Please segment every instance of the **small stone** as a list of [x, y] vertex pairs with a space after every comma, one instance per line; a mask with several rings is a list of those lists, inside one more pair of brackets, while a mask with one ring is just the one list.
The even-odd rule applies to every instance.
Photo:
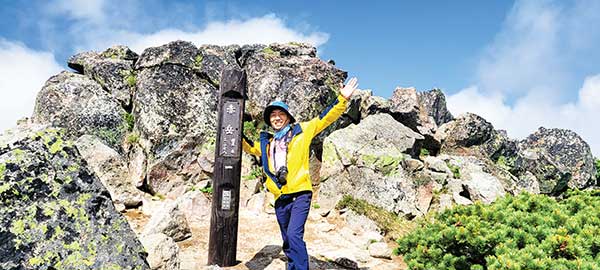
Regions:
[[377, 243], [372, 243], [368, 248], [370, 256], [376, 258], [391, 259], [392, 253], [390, 249], [386, 243], [382, 242], [375, 242]]

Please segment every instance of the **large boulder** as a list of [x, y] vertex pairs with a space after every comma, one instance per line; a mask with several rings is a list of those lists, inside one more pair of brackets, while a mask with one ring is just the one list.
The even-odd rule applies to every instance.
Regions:
[[83, 135], [75, 141], [75, 145], [90, 169], [95, 173], [110, 193], [114, 203], [122, 209], [129, 207], [134, 207], [139, 206], [142, 202], [143, 193], [135, 187], [135, 183], [131, 181], [129, 177], [127, 161], [117, 152], [113, 149], [109, 147], [96, 137], [92, 135]]
[[418, 130], [417, 127], [422, 126], [427, 119], [424, 119], [421, 114], [420, 105], [418, 97], [417, 90], [413, 87], [407, 88], [397, 87], [394, 91], [392, 96], [390, 99], [390, 110], [394, 115], [396, 120], [397, 120], [406, 126], [416, 131]]
[[118, 149], [128, 129], [127, 113], [109, 93], [103, 90], [100, 84], [86, 76], [65, 71], [50, 78], [39, 92], [37, 96], [32, 119], [38, 123], [47, 123], [53, 126], [64, 128], [69, 136], [75, 138], [84, 134], [91, 134], [96, 135], [113, 148]]
[[428, 150], [433, 154], [437, 154], [441, 146], [440, 141], [434, 136], [439, 126], [454, 119], [446, 107], [445, 98], [443, 94], [440, 90], [436, 89], [424, 92], [419, 92], [414, 88], [405, 88], [397, 87], [390, 100], [390, 112], [395, 119], [424, 136], [423, 147]]
[[189, 183], [193, 184], [208, 176], [202, 174], [196, 160], [202, 145], [213, 142], [215, 137], [216, 121], [217, 86], [196, 71], [194, 59], [200, 54], [199, 50], [189, 42], [173, 42], [163, 46], [148, 48], [142, 53], [136, 65], [137, 71], [137, 90], [134, 97], [133, 113], [135, 121], [135, 131], [139, 133], [139, 145], [142, 149], [146, 159], [146, 176], [148, 189], [153, 193], [168, 194], [173, 188]]
[[323, 165], [321, 169], [321, 183], [318, 196], [321, 206], [325, 209], [331, 208], [345, 194], [361, 199], [390, 211], [410, 215], [417, 215], [422, 214], [417, 208], [418, 186], [408, 178], [400, 163], [411, 154], [415, 154], [416, 150], [414, 146], [417, 140], [423, 140], [422, 136], [396, 121], [388, 114], [379, 114], [367, 117], [357, 125], [351, 125], [343, 129], [333, 132], [324, 142], [323, 158]]
[[339, 88], [339, 84], [346, 79], [347, 73], [320, 59], [316, 55], [316, 49], [306, 44], [291, 43], [287, 44], [255, 45], [242, 47], [240, 61], [248, 76], [248, 98], [246, 111], [255, 119], [262, 119], [262, 113], [264, 109], [271, 101], [282, 100], [290, 106], [290, 111], [298, 121], [306, 121], [318, 116], [337, 96], [336, 92]]
[[72, 56], [68, 61], [68, 66], [94, 80], [98, 83], [109, 93], [120, 102], [123, 107], [130, 107], [131, 103], [131, 98], [136, 82], [135, 72], [133, 66], [138, 57], [138, 55], [125, 46], [114, 46], [100, 53], [92, 52], [85, 52]]
[[179, 255], [180, 249], [173, 239], [162, 233], [154, 233], [156, 234], [144, 235], [141, 237], [141, 241], [149, 254], [148, 260], [151, 270], [176, 270], [180, 269], [181, 260]]
[[561, 129], [548, 129], [541, 127], [534, 133], [530, 135], [519, 143], [519, 152], [517, 157], [514, 161], [514, 168], [511, 170], [518, 176], [533, 175], [539, 183], [541, 193], [557, 194], [563, 191], [568, 187], [581, 189], [595, 184], [595, 174], [594, 159], [588, 144], [584, 141], [573, 131]]
[[463, 152], [469, 147], [482, 145], [493, 137], [494, 130], [493, 125], [483, 118], [475, 114], [470, 113], [466, 113], [461, 115], [455, 120], [443, 125], [437, 130], [436, 137], [442, 144], [441, 152], [458, 153]]
[[149, 269], [144, 249], [124, 218], [114, 207], [109, 193], [96, 176], [85, 165], [76, 148], [68, 141], [64, 141], [58, 130], [27, 127], [13, 131], [7, 131], [0, 138], [0, 269]]
[[446, 103], [445, 96], [440, 89], [433, 89], [431, 90], [417, 93], [421, 106], [427, 114], [428, 116], [432, 118], [437, 126], [440, 126], [445, 123], [449, 122], [454, 119], [454, 118], [447, 108]]

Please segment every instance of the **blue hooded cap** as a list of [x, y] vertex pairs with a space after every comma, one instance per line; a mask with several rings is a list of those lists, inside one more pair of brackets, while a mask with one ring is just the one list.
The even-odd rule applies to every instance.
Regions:
[[273, 101], [266, 107], [263, 114], [264, 122], [270, 126], [271, 126], [270, 119], [270, 115], [275, 109], [279, 109], [283, 111], [287, 114], [290, 119], [290, 123], [294, 123], [295, 122], [295, 118], [293, 117], [289, 111], [289, 106], [285, 103], [282, 101]]

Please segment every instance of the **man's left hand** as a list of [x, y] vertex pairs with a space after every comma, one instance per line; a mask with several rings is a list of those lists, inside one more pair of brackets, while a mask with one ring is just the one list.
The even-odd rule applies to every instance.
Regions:
[[354, 77], [350, 79], [346, 85], [343, 85], [343, 86], [340, 92], [343, 97], [348, 100], [350, 99], [354, 92], [357, 88], [358, 84], [357, 82], [357, 78]]

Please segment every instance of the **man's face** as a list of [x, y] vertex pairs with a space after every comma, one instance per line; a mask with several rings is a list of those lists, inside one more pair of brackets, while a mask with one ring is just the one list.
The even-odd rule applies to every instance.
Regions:
[[274, 109], [270, 114], [270, 120], [272, 127], [276, 130], [278, 130], [284, 127], [289, 121], [288, 115], [285, 111], [278, 109]]

